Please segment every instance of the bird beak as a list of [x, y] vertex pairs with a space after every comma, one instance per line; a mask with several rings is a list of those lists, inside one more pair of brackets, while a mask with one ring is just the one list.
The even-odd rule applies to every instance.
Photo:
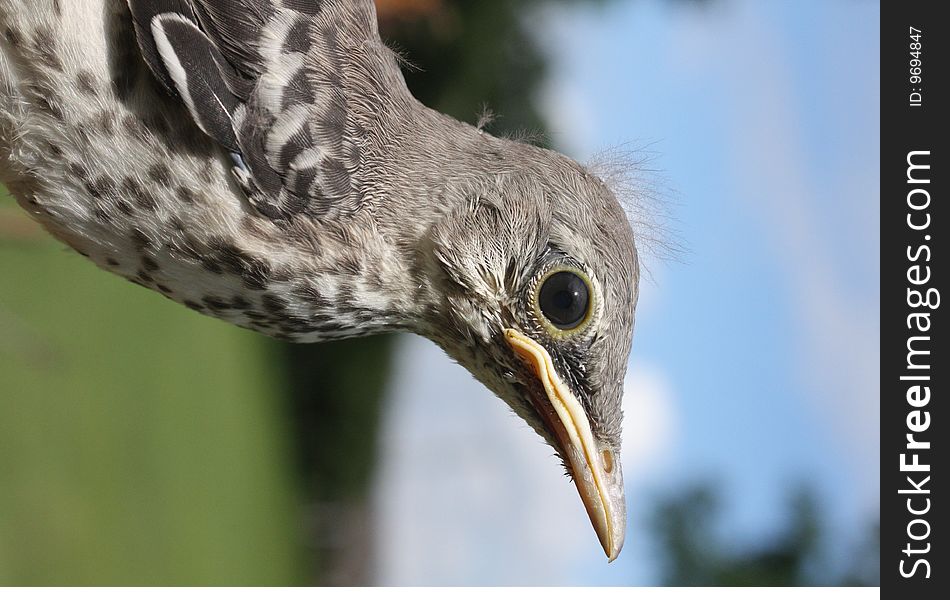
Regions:
[[595, 530], [610, 562], [617, 558], [624, 543], [626, 520], [626, 510], [621, 463], [613, 449], [602, 446], [594, 440], [589, 420], [582, 406], [557, 374], [550, 356], [543, 346], [514, 329], [505, 329], [505, 337], [514, 352], [529, 364], [544, 387], [550, 405], [536, 407], [560, 444], [561, 453], [571, 466], [574, 481]]

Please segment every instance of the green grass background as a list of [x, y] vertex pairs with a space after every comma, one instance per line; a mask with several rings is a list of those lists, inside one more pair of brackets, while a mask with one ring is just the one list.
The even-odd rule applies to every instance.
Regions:
[[[301, 582], [304, 570], [298, 557], [297, 503], [287, 443], [288, 425], [280, 404], [284, 393], [276, 346], [263, 337], [199, 315], [101, 270], [40, 231], [34, 236], [0, 238], [0, 585], [243, 584], [291, 584]], [[0, 220], [26, 217], [0, 188]]]

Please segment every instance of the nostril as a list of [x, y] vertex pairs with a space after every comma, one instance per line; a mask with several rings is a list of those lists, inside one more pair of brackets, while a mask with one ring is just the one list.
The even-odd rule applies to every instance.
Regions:
[[606, 473], [608, 474], [612, 473], [613, 467], [613, 453], [609, 450], [602, 450], [602, 457], [603, 467]]

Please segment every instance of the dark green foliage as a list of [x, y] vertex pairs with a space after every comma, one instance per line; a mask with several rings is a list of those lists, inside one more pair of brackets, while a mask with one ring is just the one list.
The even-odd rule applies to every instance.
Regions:
[[698, 484], [660, 502], [654, 512], [653, 525], [663, 560], [663, 584], [674, 586], [760, 586], [879, 585], [879, 527], [875, 524], [856, 552], [848, 554], [848, 562], [845, 566], [827, 561], [823, 549], [829, 544], [840, 545], [837, 540], [830, 540], [827, 525], [822, 519], [821, 508], [812, 492], [802, 487], [790, 496], [787, 524], [779, 533], [762, 543], [744, 544], [723, 532], [721, 521], [721, 501], [714, 485]]
[[525, 14], [540, 2], [516, 2], [508, 0], [484, 0], [477, 2], [456, 1], [444, 3], [448, 6], [433, 18], [398, 22], [384, 32], [384, 39], [402, 53], [412, 66], [404, 70], [409, 88], [423, 103], [464, 121], [473, 122], [487, 106], [500, 116], [496, 124], [503, 131], [519, 130], [542, 131], [545, 123], [530, 99], [547, 74], [547, 64], [538, 47], [528, 30]]
[[289, 382], [288, 396], [297, 461], [298, 476], [305, 490], [316, 499], [345, 501], [363, 494], [371, 482], [378, 449], [377, 445], [381, 404], [389, 371], [389, 361], [393, 338], [388, 335], [362, 340], [358, 339], [302, 346], [285, 346], [286, 365], [285, 372]]

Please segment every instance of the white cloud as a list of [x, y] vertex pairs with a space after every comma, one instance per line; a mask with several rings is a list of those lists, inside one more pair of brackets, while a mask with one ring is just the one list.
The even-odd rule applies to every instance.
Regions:
[[624, 421], [622, 458], [627, 481], [649, 475], [662, 466], [674, 445], [676, 435], [673, 393], [668, 379], [662, 371], [655, 367], [634, 362], [626, 375], [624, 386]]
[[555, 147], [572, 156], [590, 156], [596, 149], [596, 142], [591, 134], [598, 129], [598, 120], [585, 94], [570, 81], [566, 79], [551, 79], [543, 87], [538, 98], [541, 112], [545, 115], [546, 122], [550, 124], [549, 128]]

